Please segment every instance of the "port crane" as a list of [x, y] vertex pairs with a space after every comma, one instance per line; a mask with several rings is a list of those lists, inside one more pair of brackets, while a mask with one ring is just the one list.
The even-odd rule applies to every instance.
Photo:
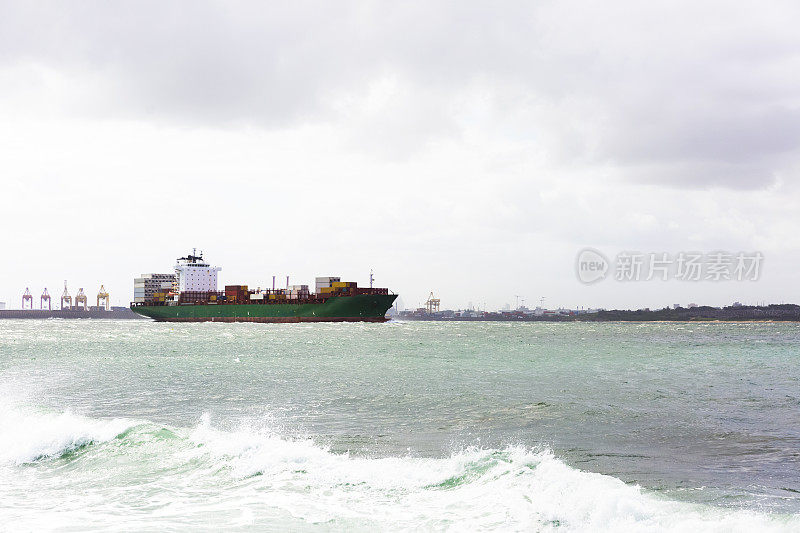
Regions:
[[43, 292], [40, 298], [40, 309], [44, 310], [43, 309], [44, 301], [46, 300], [48, 304], [48, 310], [52, 310], [51, 303], [51, 297], [48, 292], [46, 288], [44, 288]]
[[431, 292], [427, 301], [426, 302], [426, 307], [428, 314], [432, 314], [440, 311], [440, 299], [434, 297], [434, 293]]
[[102, 283], [97, 296], [97, 307], [101, 309], [101, 301], [103, 301], [103, 306], [107, 312], [110, 310], [110, 296], [108, 292], [104, 289], [104, 285]]
[[27, 301], [29, 305], [29, 309], [33, 310], [33, 298], [28, 287], [26, 287], [26, 289], [22, 297], [22, 307], [23, 311], [25, 309], [26, 301]]
[[[72, 298], [68, 291], [67, 286], [67, 282], [65, 279], [64, 284], [64, 291], [61, 297], [60, 305], [62, 310], [72, 308]], [[65, 305], [66, 302], [66, 307]]]
[[88, 310], [87, 297], [84, 292], [84, 288], [80, 288], [75, 298], [75, 307], [78, 308], [82, 303], [84, 311]]

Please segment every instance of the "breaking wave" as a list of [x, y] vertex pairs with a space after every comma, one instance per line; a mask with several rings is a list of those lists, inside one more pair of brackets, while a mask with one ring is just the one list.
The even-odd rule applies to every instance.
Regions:
[[0, 411], [0, 464], [21, 464], [34, 462], [43, 459], [63, 456], [91, 444], [106, 442], [119, 436], [132, 427], [134, 423], [126, 419], [96, 420], [74, 414], [68, 411], [57, 415], [51, 414], [26, 414], [5, 406]]
[[[264, 526], [280, 529], [416, 530], [461, 530], [738, 531], [782, 531], [800, 528], [799, 517], [720, 508], [670, 500], [609, 476], [572, 469], [548, 450], [511, 446], [501, 449], [468, 448], [442, 458], [395, 457], [369, 458], [334, 453], [310, 439], [290, 438], [272, 430], [244, 428], [229, 432], [214, 427], [207, 416], [194, 428], [169, 428], [148, 422], [92, 419], [69, 413], [25, 415], [14, 412], [2, 415], [0, 431], [0, 499], [11, 503], [0, 511], [0, 522], [21, 524], [22, 528], [77, 525], [83, 529], [117, 527], [172, 529], [193, 527]], [[75, 491], [74, 482], [88, 480], [86, 499], [68, 498], [65, 491]], [[22, 489], [37, 490], [36, 499], [17, 500]], [[71, 454], [82, 447], [92, 447], [92, 454]], [[93, 519], [87, 521], [87, 506]], [[57, 515], [53, 502], [59, 502]]]

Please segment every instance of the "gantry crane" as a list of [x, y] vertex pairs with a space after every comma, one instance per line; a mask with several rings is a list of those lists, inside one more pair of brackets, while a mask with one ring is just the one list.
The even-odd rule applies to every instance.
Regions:
[[102, 283], [100, 289], [97, 295], [97, 307], [100, 308], [101, 304], [101, 300], [103, 301], [105, 310], [108, 311], [110, 310], [110, 297], [109, 293], [103, 287]]
[[[67, 282], [65, 279], [64, 286], [64, 291], [62, 295], [60, 305], [62, 310], [66, 309], [70, 309], [72, 306], [72, 298], [68, 291], [67, 286]], [[66, 302], [66, 307], [65, 305]]]
[[22, 300], [22, 308], [24, 311], [26, 302], [27, 301], [29, 305], [29, 309], [33, 310], [33, 298], [28, 287], [27, 286], [24, 295], [23, 293]]
[[84, 292], [84, 288], [80, 288], [75, 298], [75, 308], [79, 308], [83, 304], [83, 310], [86, 311], [88, 310], [88, 299]]
[[434, 297], [433, 291], [431, 292], [427, 301], [426, 302], [426, 307], [428, 314], [432, 314], [438, 312], [440, 308], [440, 299]]
[[47, 288], [44, 288], [43, 292], [40, 299], [40, 309], [43, 309], [43, 306], [45, 299], [48, 303], [48, 310], [52, 310], [51, 303], [51, 298], [47, 290]]

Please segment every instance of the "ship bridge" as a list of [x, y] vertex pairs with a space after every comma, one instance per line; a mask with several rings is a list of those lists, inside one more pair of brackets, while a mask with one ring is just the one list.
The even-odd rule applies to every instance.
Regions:
[[174, 267], [175, 271], [177, 293], [193, 291], [194, 292], [217, 292], [217, 275], [221, 268], [219, 267], [212, 267], [208, 262], [204, 260], [202, 250], [198, 256], [195, 248], [192, 254], [177, 259]]

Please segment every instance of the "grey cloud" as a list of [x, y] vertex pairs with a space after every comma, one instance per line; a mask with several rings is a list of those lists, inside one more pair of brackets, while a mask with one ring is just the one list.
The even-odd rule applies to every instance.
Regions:
[[[0, 64], [31, 62], [101, 76], [107, 81], [105, 104], [86, 112], [221, 126], [240, 123], [269, 128], [309, 122], [335, 122], [353, 130], [354, 141], [372, 149], [411, 151], [437, 136], [457, 139], [467, 124], [452, 101], [482, 86], [494, 112], [485, 126], [508, 136], [524, 137], [545, 148], [557, 164], [614, 164], [630, 179], [684, 187], [765, 187], [800, 152], [800, 70], [796, 68], [800, 40], [790, 22], [798, 19], [798, 8], [790, 3], [774, 4], [768, 12], [759, 5], [615, 2], [474, 3], [388, 3], [366, 2], [267, 4], [254, 2], [100, 3], [9, 3], [0, 26]], [[370, 84], [387, 75], [396, 76], [408, 90], [367, 118], [334, 105], [342, 98], [361, 103], [368, 96]]]

